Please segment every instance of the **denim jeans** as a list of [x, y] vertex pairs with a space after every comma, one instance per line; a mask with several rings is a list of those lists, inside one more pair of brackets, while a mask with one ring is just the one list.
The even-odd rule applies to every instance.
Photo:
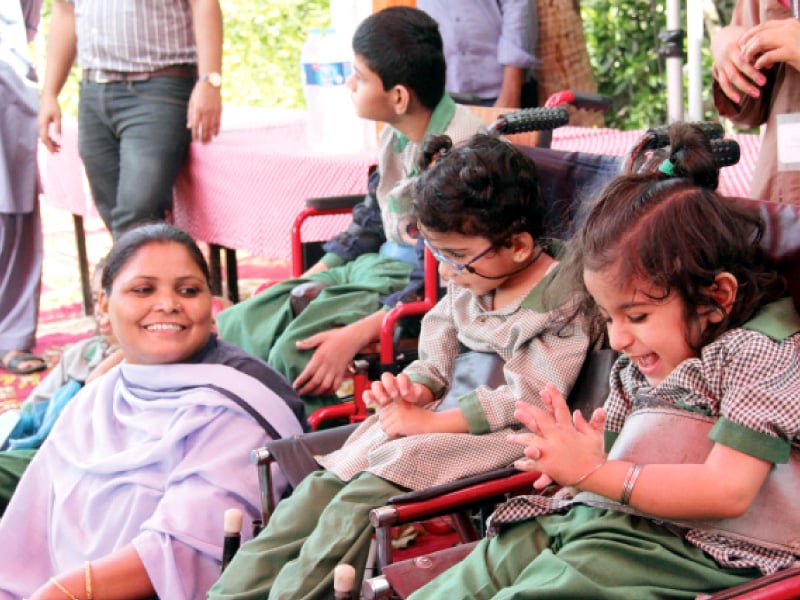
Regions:
[[133, 225], [146, 221], [163, 220], [172, 203], [172, 190], [175, 179], [187, 155], [192, 133], [186, 127], [188, 101], [195, 82], [191, 78], [157, 77], [145, 81], [98, 84], [85, 81], [81, 83], [79, 106], [79, 152], [84, 164], [96, 207], [114, 238]]

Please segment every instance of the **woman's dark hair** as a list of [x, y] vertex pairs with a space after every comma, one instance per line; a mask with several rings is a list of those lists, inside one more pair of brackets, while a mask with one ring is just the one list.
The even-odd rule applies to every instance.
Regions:
[[354, 53], [359, 54], [373, 72], [380, 76], [385, 92], [399, 84], [408, 88], [416, 95], [422, 105], [429, 109], [434, 109], [442, 98], [445, 91], [446, 66], [442, 40], [437, 22], [422, 10], [404, 6], [397, 6], [384, 9], [367, 17], [355, 31], [352, 44]]
[[[668, 162], [661, 171], [620, 175], [606, 185], [571, 242], [568, 256], [562, 264], [556, 289], [578, 291], [581, 311], [598, 318], [594, 302], [583, 284], [583, 270], [611, 273], [623, 285], [637, 278], [650, 283], [660, 292], [654, 299], [663, 299], [674, 292], [683, 300], [687, 325], [687, 340], [692, 347], [699, 349], [729, 329], [739, 326], [751, 318], [760, 306], [781, 297], [785, 289], [784, 279], [767, 265], [760, 244], [765, 226], [757, 213], [745, 205], [720, 197], [714, 190], [718, 180], [718, 168], [714, 161], [708, 139], [698, 127], [682, 122], [670, 127], [670, 148]], [[736, 277], [738, 288], [732, 310], [718, 323], [710, 323], [700, 331], [700, 316], [710, 311], [725, 312], [710, 294], [716, 275], [727, 271]], [[572, 285], [562, 285], [566, 279]]]
[[518, 148], [500, 139], [486, 135], [475, 135], [463, 146], [453, 147], [449, 136], [430, 137], [423, 146], [422, 166], [432, 163], [418, 178], [413, 187], [413, 210], [419, 223], [429, 230], [441, 232], [456, 232], [466, 235], [484, 237], [496, 245], [508, 245], [514, 233], [528, 232], [536, 242], [544, 234], [545, 210], [534, 162]]
[[101, 282], [105, 292], [110, 295], [112, 285], [117, 275], [125, 265], [143, 246], [153, 243], [176, 243], [185, 247], [194, 262], [202, 272], [207, 284], [210, 279], [209, 269], [205, 258], [193, 238], [185, 232], [164, 222], [157, 222], [140, 225], [124, 232], [114, 243], [106, 259], [106, 265], [103, 271]]

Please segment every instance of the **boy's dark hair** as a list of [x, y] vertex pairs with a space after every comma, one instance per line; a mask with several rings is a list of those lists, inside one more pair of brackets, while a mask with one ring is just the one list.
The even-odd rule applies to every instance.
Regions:
[[398, 6], [384, 9], [367, 17], [357, 28], [353, 37], [353, 51], [361, 56], [367, 64], [382, 80], [385, 91], [398, 84], [406, 87], [416, 95], [423, 106], [429, 109], [435, 108], [445, 92], [445, 78], [446, 66], [441, 35], [436, 21], [423, 11], [411, 7]]
[[465, 235], [485, 237], [496, 245], [507, 245], [515, 233], [528, 232], [536, 242], [543, 234], [545, 222], [545, 210], [534, 162], [520, 150], [509, 143], [491, 136], [481, 134], [473, 136], [465, 145], [453, 148], [450, 138], [444, 135], [427, 138], [423, 151], [423, 162], [434, 162], [414, 183], [414, 200], [413, 209], [419, 223], [428, 229], [441, 232], [458, 232]]
[[[743, 325], [765, 303], [778, 299], [785, 292], [785, 281], [766, 262], [760, 244], [765, 226], [756, 211], [741, 204], [723, 198], [715, 192], [719, 169], [714, 160], [707, 137], [697, 126], [678, 122], [670, 128], [670, 149], [666, 173], [659, 171], [620, 175], [607, 184], [571, 243], [569, 256], [562, 265], [561, 276], [571, 279], [580, 296], [582, 309], [597, 318], [595, 305], [583, 283], [583, 270], [604, 271], [613, 268], [613, 275], [624, 285], [636, 278], [652, 284], [661, 292], [653, 299], [662, 299], [675, 292], [683, 301], [687, 328], [687, 342], [697, 350], [729, 329]], [[736, 277], [738, 288], [732, 310], [718, 323], [710, 323], [701, 331], [700, 314], [715, 311], [725, 312], [710, 294], [716, 275], [727, 271]]]

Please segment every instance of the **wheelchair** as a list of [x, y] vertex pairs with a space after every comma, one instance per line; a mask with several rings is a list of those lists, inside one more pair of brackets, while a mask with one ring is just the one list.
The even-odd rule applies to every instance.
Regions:
[[[391, 527], [452, 513], [462, 542], [476, 541], [481, 535], [470, 512], [478, 508], [487, 509], [514, 494], [529, 492], [536, 475], [507, 469], [439, 487], [392, 498], [387, 506], [373, 510], [371, 520], [376, 529], [377, 560], [382, 576], [365, 580], [362, 598], [402, 598], [465, 555], [471, 546], [463, 544], [438, 554], [392, 564]], [[567, 210], [567, 218], [555, 220], [552, 224], [562, 237], [570, 237], [569, 225], [582, 198], [589, 196], [627, 163], [629, 169], [634, 152], [621, 158], [569, 153], [572, 157], [559, 156], [555, 151], [538, 148], [525, 148], [541, 167], [550, 157], [562, 170], [541, 169], [543, 175], [549, 173], [554, 190], [565, 182], [578, 185], [570, 191], [571, 199], [565, 205], [565, 194], [550, 194], [555, 205]], [[286, 471], [292, 484], [296, 484], [309, 472], [319, 467], [313, 457], [336, 449], [353, 429], [353, 425], [306, 435], [290, 440], [280, 440], [252, 453], [253, 462], [258, 465], [265, 522], [271, 512], [269, 474], [276, 464]], [[768, 226], [762, 242], [768, 254], [786, 274], [795, 303], [800, 305], [800, 208], [741, 199], [757, 206]], [[795, 598], [800, 590], [800, 569], [790, 569], [772, 576], [759, 579], [741, 589], [727, 591], [708, 596], [713, 599], [734, 598]], [[735, 145], [718, 144], [715, 149], [721, 164], [734, 164], [738, 159], [738, 149]], [[639, 151], [659, 147], [664, 131], [657, 128], [649, 131], [640, 143]], [[599, 383], [576, 383], [576, 389], [602, 390], [607, 383], [601, 376]], [[593, 351], [588, 362], [602, 362], [601, 354], [612, 350]], [[595, 376], [604, 369], [594, 367]], [[610, 368], [613, 357], [605, 365]]]
[[[737, 198], [733, 201], [756, 207], [767, 226], [761, 244], [768, 257], [786, 277], [789, 292], [796, 306], [800, 310], [800, 206], [769, 203], [750, 199]], [[472, 542], [435, 553], [383, 566], [381, 575], [364, 581], [361, 597], [369, 600], [390, 600], [403, 599], [467, 555], [476, 542]], [[760, 577], [750, 582], [711, 594], [698, 595], [698, 600], [786, 600], [800, 597], [800, 560], [793, 567], [770, 575]], [[438, 503], [448, 502], [447, 510], [461, 508], [462, 500], [445, 496], [429, 501], [422, 501], [397, 509], [421, 518], [440, 510]], [[385, 518], [387, 507], [373, 510], [373, 525]], [[517, 483], [509, 480], [509, 486], [501, 488], [501, 493], [512, 491]]]

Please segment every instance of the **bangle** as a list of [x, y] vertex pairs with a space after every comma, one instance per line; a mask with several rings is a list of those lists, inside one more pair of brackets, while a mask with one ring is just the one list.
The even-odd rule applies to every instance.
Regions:
[[92, 580], [91, 565], [90, 561], [85, 561], [85, 584], [87, 600], [93, 600], [92, 584]]
[[49, 581], [71, 600], [78, 600], [78, 598], [73, 594], [64, 586], [57, 580], [54, 577], [50, 577]]
[[596, 472], [606, 464], [607, 458], [604, 457], [600, 462], [578, 478], [576, 481], [570, 484], [565, 484], [569, 487], [576, 487], [591, 475]]
[[620, 503], [625, 506], [629, 503], [632, 492], [644, 465], [636, 463], [632, 463], [627, 473], [624, 481], [620, 498]]

